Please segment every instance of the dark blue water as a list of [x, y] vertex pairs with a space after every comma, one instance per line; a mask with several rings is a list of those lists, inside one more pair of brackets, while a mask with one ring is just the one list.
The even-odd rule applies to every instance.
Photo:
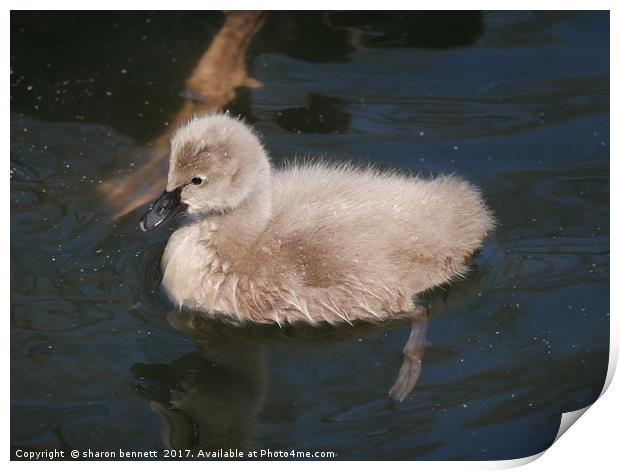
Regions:
[[386, 395], [399, 370], [407, 325], [363, 326], [338, 330], [235, 328], [175, 313], [159, 288], [159, 260], [169, 231], [146, 236], [137, 229], [138, 211], [115, 221], [96, 184], [140, 166], [138, 147], [158, 134], [180, 106], [183, 82], [222, 21], [221, 13], [62, 13], [12, 12], [11, 23], [11, 443], [12, 449], [153, 450], [202, 444], [277, 450], [332, 450], [342, 459], [508, 459], [531, 455], [548, 447], [557, 432], [561, 412], [582, 408], [597, 399], [606, 375], [609, 345], [609, 15], [605, 12], [374, 13], [274, 13], [251, 44], [249, 59], [251, 72], [265, 87], [242, 93], [235, 107], [257, 125], [276, 163], [287, 157], [311, 154], [415, 169], [427, 175], [456, 171], [481, 187], [500, 224], [481, 252], [468, 279], [435, 293], [422, 375], [412, 395], [401, 404], [393, 404]]

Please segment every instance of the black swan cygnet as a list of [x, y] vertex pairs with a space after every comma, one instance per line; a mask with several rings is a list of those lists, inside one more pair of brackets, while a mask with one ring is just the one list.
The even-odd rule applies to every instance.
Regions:
[[307, 322], [348, 323], [357, 319], [377, 321], [415, 310], [415, 295], [464, 274], [471, 258], [493, 226], [493, 218], [476, 188], [456, 176], [442, 176], [429, 180], [394, 172], [323, 162], [293, 164], [281, 169], [272, 168], [266, 150], [248, 124], [227, 115], [215, 114], [195, 118], [177, 131], [172, 139], [170, 165], [166, 190], [139, 222], [142, 230], [151, 230], [179, 213], [189, 216], [169, 239], [162, 260], [163, 288], [175, 303], [206, 314], [263, 323]]

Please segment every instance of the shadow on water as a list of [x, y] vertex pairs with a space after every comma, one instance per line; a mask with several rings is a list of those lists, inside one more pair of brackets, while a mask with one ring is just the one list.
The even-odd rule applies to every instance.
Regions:
[[135, 214], [113, 222], [95, 189], [99, 181], [137, 168], [140, 145], [161, 131], [179, 105], [183, 81], [222, 21], [221, 13], [102, 12], [13, 12], [11, 22], [11, 445], [13, 449], [158, 449], [181, 446], [236, 446], [254, 449], [336, 450], [339, 459], [510, 459], [537, 453], [552, 443], [562, 412], [582, 408], [597, 399], [606, 375], [609, 339], [609, 15], [601, 12], [497, 12], [442, 15], [431, 13], [279, 13], [270, 18], [251, 46], [251, 73], [266, 86], [241, 93], [235, 107], [251, 117], [277, 165], [296, 154], [318, 154], [410, 169], [426, 175], [455, 172], [479, 185], [500, 223], [466, 279], [428, 294], [430, 317], [422, 373], [413, 393], [400, 404], [386, 396], [399, 371], [410, 327], [407, 322], [336, 329], [234, 327], [184, 314], [168, 314], [171, 306], [161, 291], [159, 262], [170, 228], [145, 237], [138, 230]]

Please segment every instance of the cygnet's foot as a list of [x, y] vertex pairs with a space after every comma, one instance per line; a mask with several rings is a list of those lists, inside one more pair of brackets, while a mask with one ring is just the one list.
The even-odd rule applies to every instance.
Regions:
[[388, 394], [393, 400], [402, 401], [408, 396], [415, 386], [421, 373], [422, 363], [422, 359], [426, 343], [427, 317], [427, 310], [425, 304], [417, 304], [412, 312], [411, 331], [407, 342], [403, 350], [404, 358], [399, 373], [398, 377], [390, 389]]

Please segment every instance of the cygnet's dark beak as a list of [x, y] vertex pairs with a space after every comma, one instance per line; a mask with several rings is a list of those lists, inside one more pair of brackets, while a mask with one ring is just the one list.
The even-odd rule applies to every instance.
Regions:
[[161, 224], [173, 218], [187, 209], [187, 205], [181, 202], [181, 186], [170, 192], [164, 191], [160, 197], [153, 203], [151, 207], [140, 219], [139, 225], [143, 232], [149, 231], [155, 228]]

